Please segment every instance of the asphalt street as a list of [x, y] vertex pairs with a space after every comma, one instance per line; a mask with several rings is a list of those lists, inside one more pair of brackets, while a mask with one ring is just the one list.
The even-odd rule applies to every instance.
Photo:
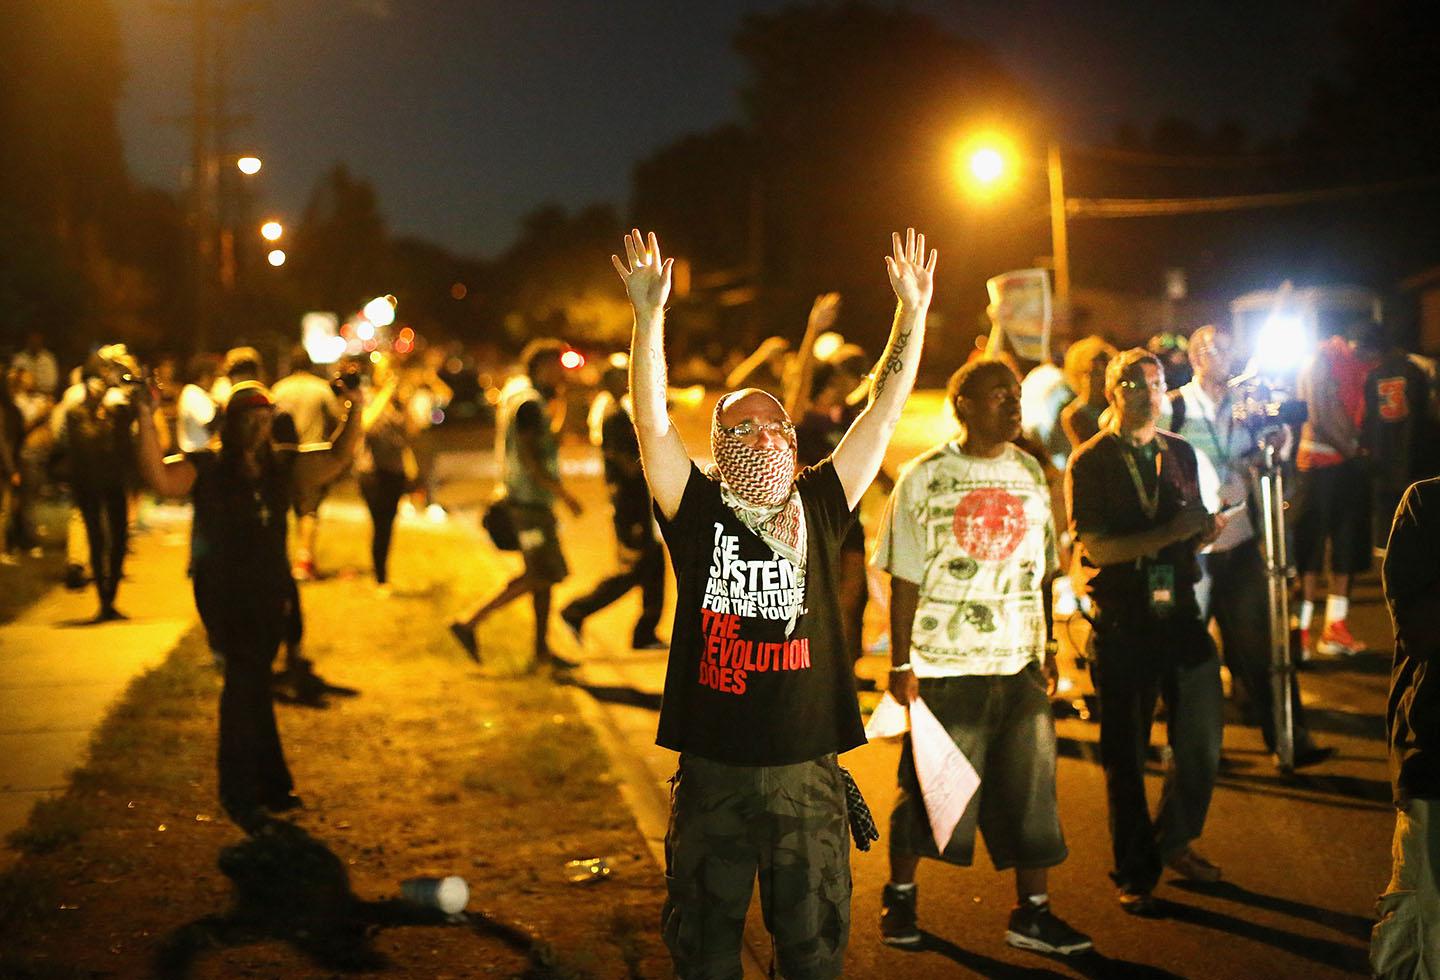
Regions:
[[[1316, 739], [1339, 750], [1333, 759], [1296, 777], [1278, 773], [1256, 730], [1226, 719], [1223, 770], [1199, 850], [1225, 869], [1221, 885], [1194, 886], [1168, 875], [1157, 891], [1165, 917], [1155, 920], [1134, 919], [1119, 910], [1108, 875], [1110, 847], [1096, 723], [1076, 717], [1060, 720], [1059, 799], [1070, 856], [1051, 876], [1050, 893], [1055, 911], [1094, 938], [1097, 952], [1080, 958], [1047, 958], [1009, 948], [1002, 940], [1013, 898], [1013, 877], [993, 871], [980, 847], [974, 868], [962, 869], [925, 862], [919, 872], [920, 920], [930, 938], [920, 952], [901, 952], [879, 943], [880, 892], [888, 874], [884, 836], [893, 799], [898, 743], [877, 742], [843, 756], [881, 824], [882, 839], [869, 853], [855, 853], [853, 917], [847, 976], [965, 977], [1334, 977], [1366, 975], [1365, 947], [1376, 897], [1387, 879], [1392, 822], [1382, 723], [1390, 650], [1388, 619], [1373, 574], [1357, 589], [1351, 623], [1373, 652], [1343, 660], [1322, 659], [1300, 676], [1302, 691]], [[622, 765], [642, 829], [658, 854], [674, 754], [652, 744], [666, 654], [624, 649], [639, 602], [633, 595], [586, 622], [579, 684], [597, 701], [596, 719], [610, 728], [611, 749], [629, 754]], [[576, 574], [560, 590], [561, 602], [602, 576], [613, 559], [603, 489], [585, 446], [567, 445], [567, 471], [588, 506], [582, 518], [565, 520], [565, 546]], [[890, 451], [891, 468], [950, 432], [937, 395], [917, 394]], [[706, 405], [677, 417], [692, 455], [708, 450]], [[754, 962], [769, 964], [769, 945], [754, 907], [748, 937]], [[1151, 799], [1158, 799], [1165, 729], [1158, 723], [1152, 735]], [[881, 601], [872, 601], [866, 628], [869, 642], [883, 641], [886, 620]], [[1089, 687], [1067, 650], [1062, 664], [1077, 693]], [[888, 665], [887, 655], [867, 656], [861, 670], [879, 679]], [[1078, 619], [1061, 637], [1083, 643], [1083, 627]]]
[[[1225, 764], [1200, 850], [1225, 869], [1224, 882], [1204, 888], [1168, 880], [1158, 889], [1166, 917], [1139, 921], [1119, 911], [1109, 879], [1107, 812], [1094, 722], [1073, 716], [1060, 721], [1059, 804], [1071, 855], [1051, 876], [1050, 894], [1056, 911], [1095, 939], [1096, 953], [1067, 961], [1013, 950], [1002, 941], [1014, 891], [1009, 875], [994, 873], [981, 849], [969, 870], [925, 863], [919, 875], [921, 925], [931, 937], [919, 952], [900, 952], [879, 943], [879, 900], [888, 873], [884, 836], [872, 851], [853, 855], [854, 893], [847, 976], [966, 977], [1334, 977], [1366, 975], [1365, 946], [1376, 896], [1387, 880], [1392, 816], [1386, 779], [1382, 718], [1390, 653], [1388, 622], [1374, 576], [1361, 581], [1351, 625], [1374, 652], [1344, 660], [1323, 659], [1300, 676], [1304, 698], [1317, 739], [1339, 750], [1335, 758], [1297, 778], [1277, 773], [1256, 732], [1228, 718], [1224, 741]], [[80, 760], [86, 736], [125, 679], [111, 676], [114, 658], [78, 656], [80, 641], [111, 645], [135, 632], [135, 643], [161, 656], [191, 617], [189, 608], [93, 632], [67, 626], [86, 596], [58, 593], [0, 633], [0, 647], [15, 656], [22, 642], [52, 652], [53, 672], [68, 688], [26, 670], [26, 690], [11, 693], [46, 724], [13, 719], [6, 737], [35, 738], [34, 731], [55, 729], [63, 737], [47, 757], [48, 774], [23, 780], [17, 766], [35, 754], [16, 745], [0, 768], [0, 785], [13, 795], [12, 827], [32, 800], [59, 788], [63, 771]], [[667, 653], [626, 648], [639, 598], [632, 595], [586, 621], [582, 647], [574, 649], [555, 626], [556, 648], [583, 662], [574, 680], [576, 699], [611, 755], [628, 801], [660, 867], [673, 753], [653, 745]], [[562, 535], [573, 574], [558, 590], [557, 610], [613, 567], [614, 547], [597, 453], [576, 436], [566, 438], [562, 470], [587, 507], [580, 518], [562, 517]], [[488, 497], [493, 474], [487, 434], [459, 430], [446, 434], [440, 464], [453, 531], [474, 536], [480, 558], [505, 568], [517, 558], [490, 551], [473, 523], [478, 503]], [[886, 834], [899, 744], [881, 741], [848, 753], [841, 762], [852, 770]], [[937, 392], [917, 394], [890, 450], [890, 468], [951, 433]], [[130, 564], [132, 596], [151, 582], [172, 581], [184, 541], [179, 537], [140, 547]], [[762, 976], [771, 952], [756, 908], [750, 917], [747, 976]], [[693, 455], [707, 452], [708, 403], [677, 416]], [[74, 687], [104, 682], [84, 719], [44, 708], [73, 698]], [[867, 641], [878, 646], [885, 640], [884, 582], [878, 580], [867, 622]], [[327, 521], [363, 520], [363, 507], [343, 492], [327, 502]], [[1159, 793], [1163, 725], [1153, 734], [1152, 799]], [[1061, 662], [1076, 695], [1089, 687], [1068, 650]], [[878, 652], [862, 661], [863, 673], [882, 678], [889, 658]], [[80, 677], [88, 660], [107, 663], [106, 676]], [[1079, 621], [1060, 633], [1067, 643], [1084, 641]]]

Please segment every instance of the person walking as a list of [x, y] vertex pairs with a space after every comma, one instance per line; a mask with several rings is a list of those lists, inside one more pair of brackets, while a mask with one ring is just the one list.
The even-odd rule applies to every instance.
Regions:
[[412, 445], [413, 431], [411, 418], [404, 409], [404, 401], [397, 393], [399, 378], [389, 367], [377, 371], [378, 389], [367, 402], [362, 416], [364, 437], [355, 465], [358, 483], [372, 521], [372, 562], [378, 593], [389, 595], [388, 561], [394, 524], [400, 500], [416, 478], [417, 472]]
[[663, 649], [664, 644], [655, 633], [663, 611], [665, 592], [664, 551], [651, 513], [628, 396], [628, 359], [621, 363], [611, 363], [603, 373], [592, 424], [592, 439], [601, 449], [606, 486], [611, 500], [613, 527], [617, 545], [619, 569], [595, 585], [590, 592], [571, 601], [559, 614], [563, 622], [579, 642], [585, 619], [637, 588], [641, 591], [641, 613], [633, 627], [630, 640], [633, 650]]
[[496, 425], [496, 455], [506, 503], [514, 517], [525, 569], [494, 595], [476, 604], [470, 612], [449, 624], [452, 635], [473, 661], [481, 662], [476, 630], [489, 616], [527, 594], [531, 597], [535, 620], [534, 639], [535, 664], [569, 669], [578, 665], [553, 653], [549, 647], [548, 630], [553, 586], [566, 579], [569, 571], [560, 543], [554, 504], [559, 499], [576, 517], [584, 511], [578, 499], [564, 486], [559, 473], [559, 445], [549, 404], [559, 399], [567, 386], [561, 357], [567, 347], [557, 339], [543, 338], [531, 342], [520, 355], [524, 373], [511, 378], [502, 391]]
[[[298, 441], [301, 446], [317, 445], [329, 441], [341, 414], [340, 401], [328, 382], [315, 374], [315, 367], [304, 347], [298, 345], [291, 351], [291, 373], [276, 383], [272, 391], [277, 411], [288, 414], [293, 420]], [[318, 532], [318, 511], [328, 488], [321, 486], [310, 489], [295, 500], [296, 526], [293, 573], [298, 581], [307, 581], [315, 577], [315, 551]]]
[[774, 940], [780, 975], [793, 979], [840, 977], [849, 933], [850, 873], [847, 834], [847, 779], [836, 755], [864, 743], [839, 600], [839, 552], [862, 496], [876, 475], [918, 368], [937, 257], [911, 229], [903, 242], [897, 234], [885, 263], [898, 304], [888, 344], [877, 367], [868, 402], [831, 457], [796, 474], [795, 426], [775, 396], [755, 388], [729, 392], [716, 403], [710, 427], [715, 470], [706, 474], [692, 460], [667, 411], [663, 308], [670, 292], [672, 260], [662, 259], [658, 239], [635, 230], [625, 238], [626, 260], [611, 256], [634, 310], [630, 386], [644, 472], [672, 558], [678, 592], [657, 742], [680, 753], [666, 841], [666, 898], [661, 929], [679, 977], [738, 977], [745, 916], [758, 875], [764, 918]]
[[[362, 396], [351, 394], [338, 437], [331, 448], [303, 453], [271, 443], [276, 409], [268, 389], [256, 381], [244, 381], [230, 388], [218, 448], [163, 460], [151, 413], [142, 410], [137, 446], [138, 466], [147, 486], [165, 498], [192, 497], [194, 508], [192, 578], [196, 605], [211, 647], [224, 661], [224, 679], [219, 708], [219, 787], [222, 806], [238, 826], [252, 835], [269, 823], [273, 814], [300, 807], [276, 727], [272, 694], [272, 665], [279, 648], [295, 628], [293, 604], [298, 601], [286, 551], [287, 514], [295, 495], [332, 481], [348, 468], [361, 433], [357, 418]], [[153, 395], [146, 384], [135, 389], [147, 408]]]

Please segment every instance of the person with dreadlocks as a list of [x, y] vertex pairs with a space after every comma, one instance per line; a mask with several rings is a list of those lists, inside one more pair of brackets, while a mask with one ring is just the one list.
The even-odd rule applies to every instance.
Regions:
[[839, 599], [840, 551], [862, 495], [875, 477], [916, 375], [937, 258], [911, 228], [885, 261], [899, 303], [888, 343], [874, 374], [869, 401], [831, 455], [796, 474], [795, 427], [776, 397], [754, 388], [723, 395], [714, 411], [710, 437], [715, 466], [708, 474], [694, 464], [667, 412], [663, 328], [673, 260], [662, 259], [656, 236], [633, 231], [625, 238], [626, 261], [612, 255], [634, 310], [630, 381], [642, 462], [677, 578], [677, 601], [657, 742], [680, 753], [666, 843], [667, 894], [661, 928], [680, 977], [740, 977], [740, 940], [757, 873], [765, 922], [773, 935], [780, 973], [791, 980], [840, 976], [849, 930], [850, 873], [846, 835], [848, 779], [836, 755], [864, 743]]
[[[346, 392], [345, 418], [333, 445], [304, 451], [274, 443], [271, 430], [277, 413], [269, 391], [257, 381], [242, 381], [229, 392], [218, 451], [204, 450], [163, 460], [150, 411], [140, 411], [138, 463], [144, 481], [164, 498], [192, 496], [195, 511], [192, 538], [192, 579], [197, 608], [212, 649], [224, 659], [224, 681], [219, 708], [219, 788], [222, 807], [247, 834], [261, 830], [275, 814], [300, 807], [280, 744], [271, 695], [271, 666], [279, 647], [292, 633], [297, 595], [287, 555], [287, 513], [295, 497], [331, 482], [348, 468], [361, 433], [357, 391]], [[138, 386], [135, 399], [147, 407], [153, 397], [148, 385]]]

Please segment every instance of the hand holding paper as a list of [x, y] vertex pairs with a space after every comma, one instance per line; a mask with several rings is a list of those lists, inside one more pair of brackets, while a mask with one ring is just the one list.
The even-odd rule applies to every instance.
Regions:
[[915, 767], [927, 814], [938, 849], [943, 852], [980, 784], [980, 777], [942, 725], [919, 697], [910, 703], [910, 725]]

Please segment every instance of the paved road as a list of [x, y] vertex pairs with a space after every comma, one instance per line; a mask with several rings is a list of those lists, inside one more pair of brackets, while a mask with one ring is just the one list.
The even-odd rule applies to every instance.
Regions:
[[[936, 939], [926, 951], [904, 954], [878, 944], [878, 900], [887, 872], [883, 849], [855, 856], [854, 922], [847, 975], [865, 978], [900, 972], [912, 977], [1013, 976], [1341, 977], [1364, 974], [1363, 946], [1375, 895], [1386, 879], [1390, 827], [1381, 722], [1388, 667], [1388, 626], [1372, 579], [1357, 593], [1353, 625], [1380, 652], [1348, 661], [1322, 663], [1302, 678], [1313, 726], [1324, 741], [1340, 748], [1339, 758], [1300, 780], [1276, 775], [1252, 730], [1232, 724], [1224, 732], [1227, 762], [1204, 841], [1204, 851], [1225, 868], [1227, 885], [1202, 892], [1168, 884], [1160, 890], [1172, 913], [1169, 921], [1141, 922], [1117, 911], [1106, 876], [1109, 843], [1094, 724], [1076, 719], [1061, 721], [1060, 800], [1072, 856], [1053, 876], [1051, 891], [1057, 910], [1096, 938], [1099, 954], [1077, 962], [1057, 962], [1011, 950], [1001, 941], [1012, 888], [981, 856], [973, 870], [925, 865], [920, 876], [922, 924]], [[144, 603], [146, 617], [128, 624], [80, 629], [64, 625], [91, 612], [91, 597], [55, 593], [0, 633], [0, 818], [18, 822], [35, 798], [62, 785], [64, 771], [78, 762], [91, 730], [129, 677], [167, 652], [193, 615], [187, 590], [173, 590], [183, 559], [183, 538], [172, 529], [141, 542], [121, 599], [163, 583], [170, 605]], [[652, 744], [666, 655], [622, 649], [639, 602], [632, 596], [587, 622], [578, 697], [615, 756], [627, 797], [658, 859], [674, 755]], [[565, 470], [589, 506], [581, 519], [565, 519], [565, 543], [575, 574], [558, 592], [561, 603], [603, 575], [614, 559], [604, 495], [591, 449], [572, 441], [565, 449]], [[453, 520], [468, 520], [489, 491], [486, 447], [462, 432], [443, 460]], [[897, 745], [882, 742], [849, 753], [845, 758], [883, 825], [892, 801]], [[946, 428], [937, 395], [917, 394], [891, 451], [895, 464], [942, 436]], [[707, 405], [680, 419], [692, 452], [706, 449]], [[764, 932], [752, 913], [750, 976], [769, 958]], [[357, 506], [341, 497], [330, 504], [336, 518], [361, 516]], [[869, 636], [883, 636], [884, 613], [872, 607]], [[861, 669], [879, 677], [887, 660], [875, 655]]]
[[[866, 978], [900, 972], [912, 978], [977, 976], [1330, 977], [1366, 975], [1364, 949], [1375, 897], [1388, 874], [1388, 848], [1393, 819], [1388, 802], [1381, 717], [1388, 676], [1388, 622], [1373, 578], [1358, 589], [1351, 624], [1378, 652], [1345, 661], [1324, 661], [1301, 677], [1305, 701], [1319, 739], [1339, 749], [1337, 759], [1300, 778], [1282, 778], [1274, 769], [1255, 730], [1232, 723], [1225, 730], [1225, 764], [1201, 849], [1227, 872], [1224, 885], [1203, 890], [1168, 881], [1159, 890], [1170, 916], [1162, 921], [1136, 921], [1118, 910], [1110, 887], [1107, 813], [1094, 724], [1074, 718], [1060, 721], [1059, 793], [1071, 858], [1052, 874], [1051, 893], [1056, 909], [1096, 939], [1097, 954], [1077, 961], [1056, 961], [1010, 949], [1002, 942], [1007, 914], [1013, 900], [1011, 877], [995, 873], [982, 855], [970, 870], [927, 863], [920, 872], [921, 920], [934, 939], [924, 952], [902, 953], [878, 943], [879, 895], [888, 874], [883, 839], [873, 852], [854, 855], [853, 929], [846, 975]], [[643, 830], [655, 848], [663, 837], [667, 779], [675, 768], [674, 754], [653, 745], [665, 656], [622, 649], [639, 602], [629, 597], [586, 623], [581, 681], [598, 703], [599, 717], [612, 728], [612, 746], [630, 754], [623, 764]], [[577, 575], [560, 589], [561, 601], [604, 573], [611, 551], [600, 482], [580, 464], [583, 446], [567, 450], [576, 485], [594, 506], [566, 527], [566, 546]], [[844, 757], [883, 825], [892, 803], [898, 745], [878, 742]], [[937, 396], [926, 393], [915, 398], [890, 455], [897, 463], [945, 434]], [[706, 448], [703, 412], [679, 420], [692, 453]], [[768, 945], [753, 908], [749, 942], [761, 962], [768, 962]], [[1157, 726], [1150, 790], [1158, 795], [1161, 729]], [[862, 668], [878, 678], [889, 661], [872, 655]], [[870, 639], [883, 630], [883, 616], [871, 609]]]

